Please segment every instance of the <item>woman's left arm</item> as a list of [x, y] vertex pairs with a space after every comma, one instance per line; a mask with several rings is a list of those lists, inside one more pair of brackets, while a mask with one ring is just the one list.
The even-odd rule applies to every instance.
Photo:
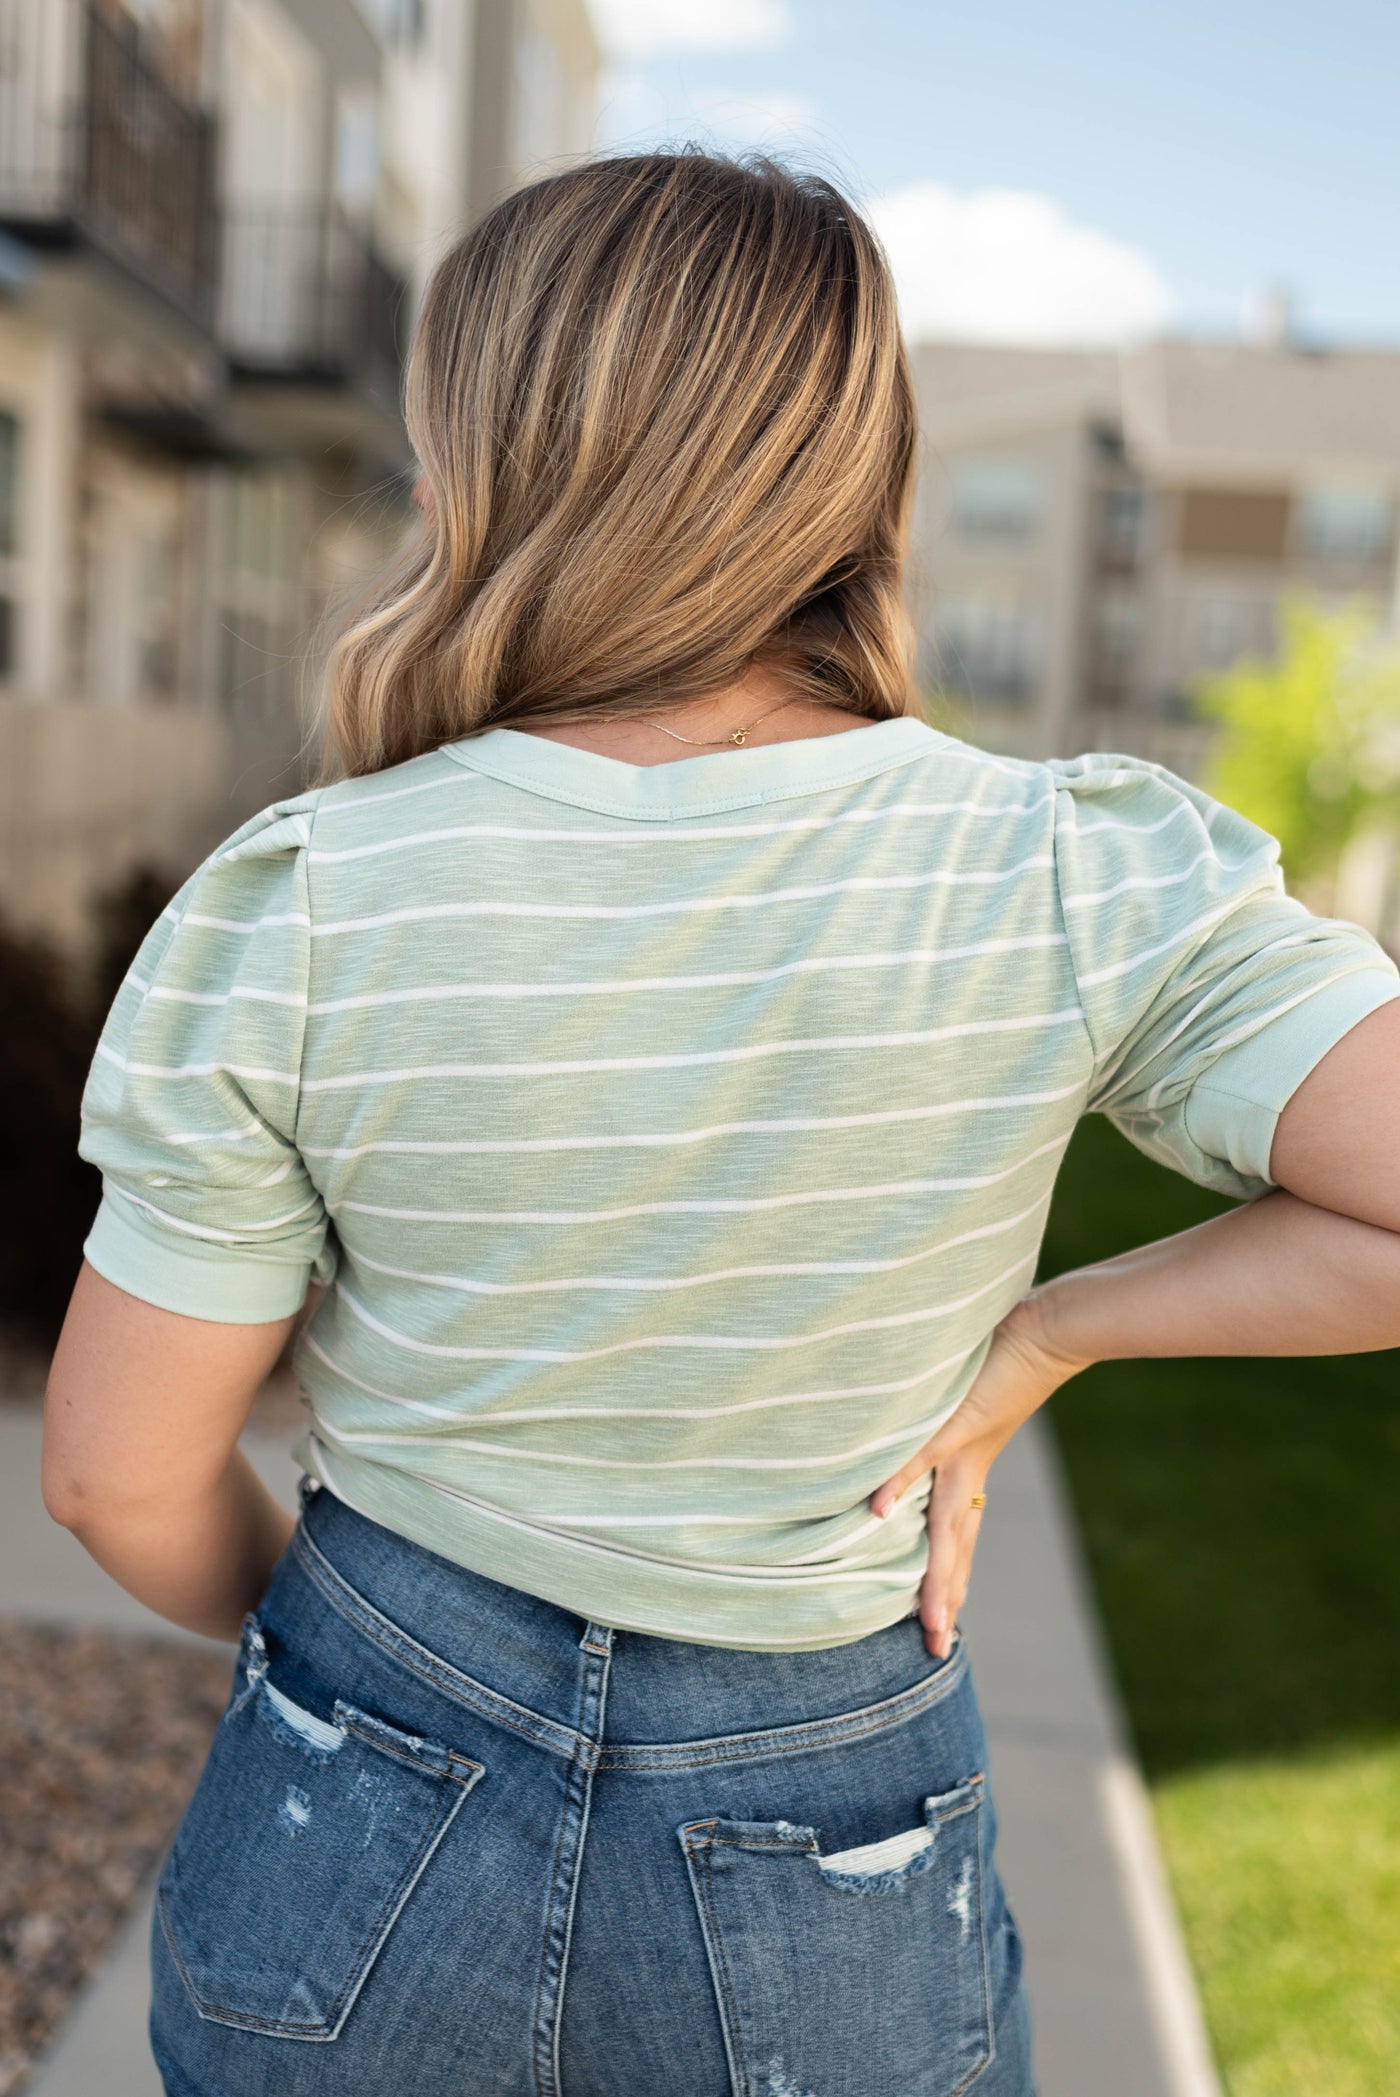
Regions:
[[160, 1615], [195, 1632], [236, 1643], [243, 1615], [255, 1605], [295, 1526], [236, 1446], [256, 1396], [304, 1311], [266, 1324], [212, 1322], [162, 1309], [113, 1285], [84, 1261], [53, 1360], [46, 1393], [42, 1469], [44, 1504], [118, 1583]]
[[107, 1015], [83, 1092], [79, 1153], [102, 1174], [103, 1190], [52, 1367], [46, 1405], [42, 1492], [48, 1509], [125, 1588], [173, 1623], [233, 1641], [294, 1528], [236, 1446], [260, 1386], [337, 1260], [328, 1214], [296, 1141], [310, 979], [311, 901], [306, 859], [319, 799], [314, 791], [272, 804], [249, 819], [200, 864], [149, 929]]
[[967, 1586], [981, 1518], [974, 1504], [992, 1464], [1019, 1427], [1063, 1383], [1096, 1361], [1197, 1356], [1301, 1356], [1400, 1348], [1400, 997], [1371, 1012], [1336, 1043], [1294, 1093], [1277, 1119], [1269, 1160], [1274, 1192], [1186, 1231], [1038, 1285], [996, 1329], [986, 1361], [965, 1398], [936, 1435], [870, 1497], [882, 1517], [909, 1485], [934, 1472], [928, 1510], [930, 1550], [920, 1609], [930, 1651], [946, 1657]]

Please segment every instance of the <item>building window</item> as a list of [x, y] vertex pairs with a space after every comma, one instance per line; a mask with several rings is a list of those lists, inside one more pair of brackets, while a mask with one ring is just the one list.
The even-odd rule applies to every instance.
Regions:
[[189, 578], [191, 539], [184, 483], [174, 475], [137, 470], [125, 458], [107, 455], [94, 475], [91, 506], [88, 646], [90, 691], [100, 705], [121, 708], [172, 702], [178, 695], [181, 620]]
[[17, 665], [17, 620], [19, 536], [18, 517], [19, 478], [19, 421], [13, 414], [0, 409], [0, 680], [14, 677]]
[[1145, 547], [1147, 516], [1147, 490], [1135, 487], [1112, 487], [1101, 491], [1099, 512], [1098, 549], [1101, 565], [1114, 571], [1131, 572], [1139, 566]]
[[1090, 638], [1089, 693], [1090, 703], [1100, 706], [1119, 706], [1126, 700], [1133, 681], [1140, 646], [1142, 621], [1141, 606], [1134, 597], [1106, 596], [1094, 605]]
[[309, 608], [303, 580], [306, 520], [298, 486], [290, 473], [229, 474], [221, 483], [223, 564], [219, 587], [221, 650], [219, 681], [221, 705], [227, 715], [244, 719], [269, 719], [289, 715], [294, 706], [300, 645], [304, 640]]
[[1194, 606], [1190, 625], [1191, 669], [1202, 673], [1228, 669], [1244, 656], [1268, 653], [1271, 641], [1269, 604], [1264, 600], [1220, 596], [1201, 599]]
[[1039, 529], [1044, 509], [1044, 479], [1034, 462], [1007, 457], [979, 456], [954, 460], [950, 469], [951, 516], [954, 528], [964, 538], [997, 541], [1022, 541], [1033, 537]]
[[378, 193], [380, 177], [380, 147], [377, 99], [372, 91], [357, 86], [342, 90], [336, 101], [334, 184], [337, 200], [353, 212], [368, 212]]
[[932, 653], [934, 674], [938, 682], [951, 691], [1005, 703], [1023, 703], [1031, 697], [1040, 679], [1040, 618], [1035, 610], [1017, 601], [987, 596], [948, 597], [937, 609]]
[[425, 0], [360, 0], [361, 11], [369, 21], [372, 27], [387, 43], [406, 48], [416, 48], [423, 39], [426, 13]]
[[1182, 491], [1178, 522], [1178, 551], [1186, 558], [1206, 561], [1281, 564], [1288, 544], [1290, 497], [1286, 491], [1252, 490], [1200, 486]]
[[1394, 512], [1391, 498], [1384, 490], [1342, 486], [1308, 489], [1301, 499], [1299, 523], [1301, 548], [1308, 557], [1324, 562], [1349, 565], [1373, 565], [1389, 558], [1393, 538]]

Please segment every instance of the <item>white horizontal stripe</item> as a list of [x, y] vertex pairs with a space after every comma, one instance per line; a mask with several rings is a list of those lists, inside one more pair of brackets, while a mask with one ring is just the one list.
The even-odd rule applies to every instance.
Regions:
[[944, 737], [937, 748], [923, 761], [936, 763], [941, 769], [947, 762], [959, 762], [977, 771], [989, 769], [1024, 782], [1030, 772], [1044, 773], [1052, 768], [1037, 761], [999, 758], [979, 749], [968, 746], [959, 747], [956, 738]]
[[1079, 763], [1078, 759], [1056, 760], [1051, 759], [1048, 767], [1062, 783], [1062, 789], [1073, 796], [1076, 789], [1092, 792], [1104, 786], [1114, 786], [1142, 782], [1144, 776], [1158, 778], [1162, 776], [1161, 769], [1149, 761], [1144, 760], [1137, 764], [1111, 767], [1087, 767], [1066, 779], [1061, 768]]
[[1066, 1148], [1072, 1130], [1067, 1129], [1016, 1160], [1012, 1166], [991, 1174], [926, 1178], [865, 1186], [803, 1191], [763, 1197], [694, 1198], [647, 1202], [600, 1210], [501, 1211], [497, 1210], [440, 1211], [400, 1208], [347, 1199], [334, 1203], [336, 1214], [352, 1211], [391, 1219], [460, 1224], [588, 1224], [626, 1220], [641, 1215], [756, 1213], [769, 1212], [785, 1208], [916, 1194], [974, 1191], [1003, 1181], [1050, 1152]]
[[[1271, 1007], [1265, 1012], [1252, 1014], [1241, 1024], [1212, 1042], [1203, 1054], [1203, 1065], [1196, 1082], [1209, 1083], [1212, 1063], [1235, 1045], [1260, 1033], [1276, 1020], [1317, 994], [1358, 971], [1354, 965], [1338, 969], [1324, 978], [1314, 980], [1285, 1000]], [[1173, 1082], [1180, 1083], [1180, 1073], [1168, 1073], [1150, 1088], [1143, 1101], [1145, 1107], [1156, 1108], [1163, 1094]], [[1203, 998], [1188, 1016], [1184, 1026], [1196, 1018], [1200, 1011], [1217, 1002], [1219, 993], [1214, 991]], [[1300, 939], [1279, 944], [1302, 944]]]
[[220, 918], [200, 913], [190, 912], [181, 917], [180, 923], [224, 931], [249, 932], [272, 926], [287, 926], [310, 927], [312, 919], [304, 913], [272, 913], [248, 920]]
[[991, 885], [1010, 881], [1026, 871], [1053, 866], [1053, 857], [1039, 853], [1008, 868], [985, 871], [952, 872], [941, 868], [930, 872], [883, 876], [852, 876], [839, 881], [763, 891], [689, 897], [626, 905], [532, 903], [479, 900], [416, 906], [312, 926], [313, 937], [327, 937], [407, 923], [492, 916], [554, 920], [617, 921], [755, 908], [770, 908], [780, 903], [820, 900], [837, 894], [909, 890], [937, 886]]
[[269, 1132], [265, 1124], [250, 1121], [238, 1127], [225, 1130], [162, 1133], [162, 1145], [173, 1147], [183, 1147], [209, 1143], [220, 1145], [253, 1140], [266, 1140]]
[[639, 1070], [659, 1070], [753, 1061], [783, 1055], [921, 1046], [951, 1039], [1083, 1024], [1083, 1012], [1078, 1005], [1061, 1011], [900, 1032], [787, 1039], [711, 1050], [517, 1063], [447, 1063], [350, 1072], [302, 1080], [303, 1093], [365, 1088], [432, 1078], [525, 1078]]
[[[937, 1413], [892, 1432], [835, 1452], [804, 1456], [760, 1457], [752, 1453], [656, 1459], [617, 1459], [578, 1455], [555, 1450], [508, 1447], [469, 1436], [453, 1436], [452, 1449], [522, 1465], [562, 1465], [571, 1469], [657, 1472], [690, 1470], [793, 1471], [840, 1469], [866, 1456], [904, 1446], [916, 1451], [947, 1416], [950, 1408], [944, 1407]], [[317, 1422], [322, 1432], [343, 1445], [422, 1446], [421, 1437], [335, 1429], [324, 1421]]]
[[1080, 974], [1077, 979], [1081, 989], [1117, 978], [1183, 945], [1199, 933], [1218, 923], [1258, 895], [1258, 890], [1234, 895], [1175, 932], [1167, 939], [1110, 965]]
[[904, 949], [878, 953], [807, 957], [767, 969], [671, 976], [635, 976], [586, 981], [473, 983], [419, 986], [318, 1001], [306, 1008], [313, 1015], [402, 1004], [476, 998], [537, 998], [616, 994], [747, 986], [804, 974], [895, 967], [908, 963], [939, 963], [998, 954], [1067, 946], [1067, 933], [1057, 932], [991, 938], [948, 947]]
[[[238, 1127], [225, 1130], [186, 1132], [162, 1132], [161, 1144], [171, 1147], [186, 1147], [205, 1143], [224, 1144], [265, 1138], [268, 1132], [263, 1124], [250, 1121]], [[103, 1125], [108, 1118], [104, 1115], [80, 1114], [80, 1128], [85, 1129]]]
[[[244, 1239], [280, 1228], [284, 1224], [316, 1211], [319, 1207], [319, 1196], [315, 1195], [292, 1210], [244, 1225], [237, 1233], [212, 1229], [183, 1221], [107, 1178], [105, 1182], [106, 1190], [156, 1218], [166, 1227], [178, 1234], [238, 1248]], [[302, 1265], [300, 1260], [292, 1260], [287, 1265]]]
[[[1116, 832], [1131, 836], [1149, 836], [1161, 831], [1187, 813], [1200, 814], [1191, 802], [1183, 798], [1164, 816], [1152, 823], [1140, 824], [1114, 818], [1104, 818], [1097, 821], [1078, 820], [1074, 830], [1077, 836], [1099, 832]], [[1119, 774], [1120, 779], [1129, 775]]]
[[772, 821], [763, 823], [712, 825], [649, 825], [642, 830], [593, 827], [544, 829], [496, 824], [465, 825], [414, 833], [357, 846], [335, 849], [311, 848], [307, 857], [314, 862], [341, 862], [368, 858], [424, 845], [475, 838], [493, 838], [522, 842], [619, 844], [625, 846], [678, 842], [703, 842], [824, 831], [852, 824], [872, 824], [900, 817], [966, 814], [976, 817], [1027, 816], [1051, 805], [1053, 796], [1043, 796], [1032, 802], [989, 805], [964, 799], [944, 802], [904, 802], [881, 808], [847, 810], [833, 816]]
[[305, 1010], [304, 996], [238, 985], [223, 993], [201, 993], [156, 985], [149, 988], [148, 995], [154, 1000], [218, 1007], [237, 1001], [258, 1002]]
[[[540, 1535], [575, 1539], [591, 1552], [603, 1550], [695, 1572], [728, 1574], [804, 1584], [829, 1579], [864, 1580], [863, 1561], [859, 1554], [834, 1555], [834, 1539], [812, 1551], [785, 1559], [779, 1566], [708, 1559], [704, 1560], [637, 1550], [635, 1546], [599, 1544], [576, 1533], [586, 1528], [614, 1531], [625, 1528], [657, 1528], [674, 1531], [686, 1526], [713, 1526], [781, 1529], [842, 1520], [842, 1514], [774, 1521], [773, 1517], [727, 1516], [710, 1513], [631, 1516], [620, 1513], [612, 1516], [570, 1512], [531, 1525], [484, 1499], [415, 1473], [415, 1482], [431, 1486], [438, 1493]], [[354, 1454], [349, 1445], [359, 1439], [318, 1421], [321, 1439]], [[845, 1547], [880, 1527], [888, 1534], [888, 1526], [871, 1521], [839, 1540]]]
[[[1308, 1001], [1322, 991], [1357, 973], [1388, 973], [1375, 967], [1375, 962], [1358, 956], [1354, 963], [1313, 981], [1282, 1003], [1272, 1007], [1263, 1015], [1253, 1015], [1211, 1044], [1211, 1057], [1221, 1056], [1238, 1043], [1255, 1035], [1287, 1012]], [[1301, 941], [1278, 942], [1278, 945], [1300, 943]]]
[[418, 1284], [459, 1292], [492, 1296], [509, 1296], [584, 1290], [609, 1291], [669, 1292], [748, 1279], [870, 1274], [904, 1270], [969, 1243], [1004, 1234], [1037, 1213], [1049, 1200], [1053, 1188], [1047, 1188], [1030, 1206], [1005, 1219], [943, 1239], [912, 1254], [880, 1260], [855, 1260], [743, 1266], [678, 1277], [600, 1277], [556, 1278], [520, 1283], [499, 1283], [464, 1277], [420, 1272], [377, 1261], [361, 1249], [345, 1245], [346, 1256], [356, 1265]]
[[376, 1318], [338, 1276], [334, 1292], [368, 1328], [395, 1346], [435, 1359], [533, 1361], [568, 1364], [600, 1360], [621, 1354], [659, 1349], [664, 1351], [779, 1352], [822, 1344], [861, 1333], [902, 1329], [952, 1315], [995, 1291], [1037, 1259], [1035, 1248], [975, 1290], [935, 1306], [846, 1322], [805, 1333], [773, 1336], [750, 1335], [650, 1334], [589, 1349], [493, 1347], [464, 1347], [419, 1341]]
[[[762, 1514], [720, 1512], [708, 1509], [631, 1512], [619, 1507], [609, 1512], [570, 1511], [555, 1518], [570, 1528], [678, 1528], [684, 1525], [768, 1529], [794, 1528], [809, 1529], [815, 1524], [848, 1523], [857, 1510], [849, 1506], [821, 1512], [775, 1515], [771, 1509]], [[858, 1559], [835, 1559], [832, 1553], [878, 1531], [887, 1538], [890, 1524], [866, 1512], [839, 1537], [831, 1537], [814, 1548], [784, 1559], [784, 1565], [860, 1563]], [[370, 1438], [361, 1433], [339, 1429], [315, 1414], [312, 1432], [347, 1447]], [[436, 1439], [427, 1445], [419, 1438], [418, 1448], [453, 1449], [466, 1445]], [[425, 1483], [439, 1483], [410, 1470], [403, 1474]], [[452, 1493], [455, 1489], [441, 1484], [440, 1489]]]
[[[368, 1154], [467, 1155], [682, 1146], [736, 1134], [786, 1134], [926, 1121], [954, 1114], [993, 1111], [1058, 1102], [1085, 1090], [1082, 1079], [1067, 1085], [1034, 1092], [964, 1099], [911, 1108], [874, 1110], [841, 1116], [772, 1118], [722, 1123], [678, 1132], [549, 1138], [442, 1140], [382, 1139], [347, 1147], [300, 1146], [303, 1157], [351, 1160]], [[976, 1177], [920, 1182], [932, 1191], [986, 1185], [1002, 1175], [993, 1175], [991, 1180]], [[341, 1205], [374, 1213], [431, 1218], [435, 1211], [377, 1209], [348, 1199]], [[667, 1209], [644, 1208], [594, 1212], [588, 1221], [633, 1214], [673, 1212], [668, 1204]], [[479, 1212], [486, 1217], [499, 1216], [500, 1220], [530, 1220], [532, 1212]], [[548, 1212], [547, 1220], [586, 1220], [583, 1212]], [[456, 1220], [475, 1220], [464, 1214]], [[700, 1203], [697, 1213], [710, 1206]]]
[[336, 1374], [365, 1393], [399, 1408], [456, 1425], [474, 1425], [481, 1429], [510, 1424], [602, 1419], [626, 1421], [652, 1419], [667, 1421], [708, 1420], [797, 1406], [819, 1405], [900, 1395], [928, 1383], [948, 1369], [966, 1362], [973, 1347], [966, 1346], [909, 1376], [857, 1385], [788, 1392], [740, 1401], [691, 1407], [672, 1403], [654, 1406], [592, 1404], [536, 1405], [465, 1412], [382, 1390], [337, 1364], [308, 1330], [300, 1343]]
[[[1134, 1046], [1146, 1046], [1147, 1052], [1133, 1065], [1116, 1073], [1110, 1090], [1115, 1095], [1131, 1084], [1155, 1062], [1159, 1062], [1167, 1049], [1194, 1026], [1199, 1018], [1223, 1001], [1228, 1003], [1240, 989], [1248, 992], [1260, 973], [1258, 963], [1282, 950], [1299, 948], [1311, 944], [1309, 932], [1303, 931], [1280, 939], [1267, 947], [1246, 953], [1226, 974], [1209, 982], [1203, 994], [1165, 1031], [1152, 1036], [1146, 1044], [1134, 1042]], [[1160, 1100], [1165, 1082], [1160, 1079], [1150, 1089], [1145, 1104], [1154, 1105]], [[1180, 1081], [1184, 1073], [1179, 1070], [1165, 1074]], [[1212, 1042], [1209, 1053], [1212, 1060], [1219, 1051]]]
[[242, 1066], [220, 1061], [173, 1066], [165, 1066], [128, 1060], [103, 1043], [99, 1043], [96, 1054], [128, 1074], [157, 1078], [180, 1078], [212, 1075], [219, 1073], [238, 1078], [263, 1080], [294, 1085], [300, 1084], [299, 1072], [283, 1072], [255, 1066]]
[[[621, 1544], [599, 1545], [562, 1524], [530, 1523], [480, 1498], [415, 1474], [415, 1481], [441, 1497], [459, 1503], [536, 1540], [565, 1538], [581, 1551], [603, 1558], [627, 1557], [645, 1564], [669, 1565], [701, 1580], [707, 1575], [739, 1578], [751, 1583], [756, 1592], [771, 1586], [824, 1586], [828, 1584], [893, 1585], [903, 1589], [912, 1586], [908, 1575], [869, 1567], [856, 1572], [827, 1572], [822, 1566], [801, 1574], [759, 1565], [700, 1561], [643, 1552]], [[321, 1468], [315, 1472], [327, 1489], [362, 1513], [370, 1514], [339, 1487], [331, 1487]]]
[[[562, 1538], [574, 1542], [579, 1549], [599, 1557], [624, 1557], [648, 1564], [665, 1565], [697, 1575], [735, 1576], [751, 1581], [754, 1586], [824, 1584], [827, 1577], [839, 1582], [911, 1585], [907, 1575], [895, 1575], [871, 1566], [859, 1571], [837, 1571], [828, 1575], [824, 1566], [816, 1565], [809, 1573], [789, 1570], [808, 1561], [797, 1557], [780, 1566], [695, 1559], [639, 1550], [633, 1546], [617, 1543], [600, 1544], [576, 1532], [587, 1525], [603, 1527], [627, 1526], [629, 1517], [614, 1522], [590, 1516], [572, 1515], [551, 1523], [530, 1522], [478, 1496], [413, 1473], [415, 1482], [429, 1487], [436, 1495], [468, 1507], [533, 1538]], [[323, 1458], [329, 1452], [312, 1437], [313, 1465], [318, 1448]], [[337, 1488], [327, 1487], [354, 1507], [359, 1504]], [[649, 1522], [643, 1526], [666, 1526], [682, 1518], [662, 1518], [661, 1523]], [[880, 1525], [887, 1541], [893, 1523]], [[314, 1471], [324, 1484], [323, 1465]], [[701, 1520], [720, 1521], [722, 1517], [692, 1517]], [[840, 1516], [826, 1516], [821, 1520], [839, 1520]]]
[[1198, 867], [1207, 862], [1217, 863], [1225, 874], [1237, 875], [1248, 862], [1222, 862], [1214, 850], [1207, 849], [1170, 873], [1159, 875], [1135, 875], [1126, 877], [1109, 888], [1061, 898], [1065, 910], [1103, 903], [1129, 890], [1156, 889], [1177, 885], [1186, 880]]
[[292, 825], [302, 846], [310, 846], [310, 829], [307, 815], [301, 810], [284, 811], [274, 815], [270, 809], [264, 812], [269, 819], [262, 830], [227, 844], [212, 855], [210, 864], [217, 865], [229, 863], [235, 864], [256, 856], [264, 843], [266, 831], [287, 822]]
[[[451, 786], [480, 786], [482, 775], [462, 771], [444, 760], [448, 767], [440, 776], [408, 786], [348, 795], [343, 790], [345, 782], [325, 791], [326, 796], [319, 802], [318, 815], [321, 820], [330, 820], [343, 813]], [[328, 798], [332, 792], [337, 796], [334, 800]]]
[[[1100, 1111], [1167, 1051], [1205, 1012], [1224, 999], [1228, 1000], [1241, 986], [1247, 989], [1259, 974], [1259, 962], [1273, 953], [1310, 944], [1310, 933], [1305, 930], [1282, 937], [1262, 949], [1252, 949], [1239, 958], [1226, 973], [1209, 982], [1203, 994], [1188, 1008], [1179, 1014], [1171, 1026], [1150, 1034], [1145, 1041], [1132, 1036], [1124, 1045], [1125, 1052], [1144, 1047], [1146, 1052], [1126, 1068], [1120, 1063], [1107, 1083], [1098, 1088], [1092, 1102], [1095, 1111]], [[1182, 984], [1182, 995], [1187, 994], [1187, 984]], [[1180, 1079], [1181, 1072], [1168, 1073]], [[1153, 1089], [1160, 1094], [1160, 1083]]]
[[[659, 1528], [698, 1526], [772, 1529], [776, 1525], [772, 1510], [759, 1514], [718, 1513], [712, 1510], [671, 1510], [645, 1513], [625, 1512], [620, 1509], [601, 1513], [570, 1511], [566, 1519], [571, 1528]], [[869, 1516], [840, 1540], [845, 1545], [879, 1528], [887, 1533], [889, 1524]], [[849, 1509], [826, 1514], [795, 1517], [792, 1526], [818, 1521], [833, 1522], [848, 1518]], [[791, 1558], [790, 1564], [800, 1565], [829, 1556], [830, 1544]], [[336, 1440], [343, 1440], [345, 1436], [328, 1426], [312, 1409], [316, 1429], [334, 1434]], [[307, 1345], [324, 1360], [329, 1359], [308, 1340]], [[434, 1447], [445, 1446], [435, 1438]], [[489, 1508], [492, 1503], [478, 1503]]]

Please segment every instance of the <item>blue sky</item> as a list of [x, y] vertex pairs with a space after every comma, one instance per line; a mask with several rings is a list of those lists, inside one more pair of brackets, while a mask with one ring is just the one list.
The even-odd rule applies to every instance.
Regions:
[[593, 0], [614, 57], [604, 107], [604, 137], [629, 144], [688, 136], [788, 150], [834, 172], [876, 209], [921, 333], [997, 334], [1007, 339], [1109, 339], [1162, 326], [1234, 334], [1248, 301], [1270, 283], [1291, 293], [1302, 333], [1326, 340], [1400, 343], [1400, 0], [1212, 0], [924, 0]]

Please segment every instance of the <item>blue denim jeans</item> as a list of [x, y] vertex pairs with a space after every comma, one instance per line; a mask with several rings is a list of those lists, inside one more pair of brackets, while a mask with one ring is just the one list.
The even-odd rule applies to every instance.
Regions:
[[296, 1532], [243, 1631], [228, 1702], [197, 1787], [162, 1867], [152, 1937], [151, 2041], [168, 2097], [857, 2097], [1033, 2097], [1019, 1942], [997, 1875], [984, 1734], [961, 1641], [947, 1661], [930, 1660], [914, 1618], [835, 1649], [747, 1652], [618, 1631], [458, 1567], [304, 1483]]

